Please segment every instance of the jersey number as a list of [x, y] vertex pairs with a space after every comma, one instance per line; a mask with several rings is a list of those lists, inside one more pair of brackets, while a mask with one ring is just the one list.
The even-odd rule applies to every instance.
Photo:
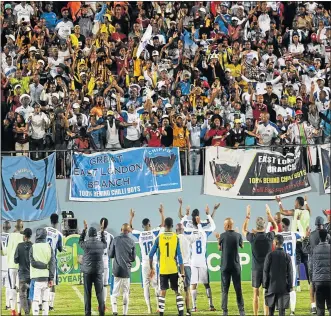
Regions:
[[283, 246], [285, 252], [291, 256], [293, 256], [293, 252], [292, 243], [284, 243]]
[[196, 243], [196, 252], [197, 254], [201, 254], [202, 252], [202, 244], [200, 240], [197, 240]]
[[150, 251], [153, 244], [153, 242], [151, 241], [147, 242], [145, 242], [143, 243], [145, 250], [146, 257], [148, 255]]
[[167, 253], [167, 257], [169, 257], [169, 242], [168, 242], [164, 245], [166, 245]]
[[48, 242], [51, 247], [52, 247], [52, 238], [49, 238], [48, 236], [47, 240], [47, 244]]

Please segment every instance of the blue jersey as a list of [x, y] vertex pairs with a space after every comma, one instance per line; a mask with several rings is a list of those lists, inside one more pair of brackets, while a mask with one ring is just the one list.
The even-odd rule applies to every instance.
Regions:
[[63, 235], [56, 229], [52, 227], [46, 227], [45, 229], [47, 233], [47, 235], [46, 239], [49, 244], [51, 247], [55, 256], [56, 256], [57, 252], [57, 251], [62, 252], [63, 248]]

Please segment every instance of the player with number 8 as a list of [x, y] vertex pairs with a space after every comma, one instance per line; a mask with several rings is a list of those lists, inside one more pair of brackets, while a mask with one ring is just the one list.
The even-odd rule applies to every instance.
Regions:
[[[208, 236], [216, 229], [215, 223], [212, 217], [209, 212], [208, 204], [205, 209], [208, 220], [210, 224], [209, 228], [203, 228], [205, 234], [201, 234], [200, 238], [194, 242], [191, 246], [191, 284], [192, 306], [192, 311], [195, 312], [197, 311], [197, 307], [196, 303], [197, 297], [197, 285], [200, 283], [204, 284], [209, 302], [209, 307], [210, 311], [215, 311], [212, 300], [212, 294], [209, 282], [208, 269], [206, 259], [206, 254], [207, 242]], [[196, 220], [198, 216], [199, 212], [196, 208], [192, 213], [192, 217], [193, 229], [185, 227], [185, 233], [197, 233], [198, 229], [198, 224]], [[181, 224], [184, 224], [183, 219]]]

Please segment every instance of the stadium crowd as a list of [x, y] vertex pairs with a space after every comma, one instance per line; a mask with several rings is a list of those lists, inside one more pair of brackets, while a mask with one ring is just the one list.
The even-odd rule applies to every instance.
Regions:
[[[235, 148], [242, 146], [276, 147], [281, 151], [285, 151], [284, 145], [311, 145], [331, 142], [330, 74], [331, 36], [330, 22], [331, 11], [320, 2], [183, 2], [11, 2], [1, 2], [1, 77], [2, 151], [11, 151], [20, 156], [30, 150], [32, 159], [44, 158], [45, 151], [75, 149], [86, 151], [151, 146], [180, 147], [183, 173], [198, 174], [202, 148], [206, 146], [229, 146]], [[63, 153], [58, 153], [58, 161], [65, 160]], [[183, 168], [186, 158], [190, 168]], [[317, 161], [309, 161], [313, 167]]]

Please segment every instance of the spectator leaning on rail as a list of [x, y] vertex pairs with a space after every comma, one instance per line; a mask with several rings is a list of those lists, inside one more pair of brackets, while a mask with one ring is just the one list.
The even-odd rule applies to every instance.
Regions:
[[[214, 145], [236, 147], [242, 144], [252, 144], [256, 137], [258, 145], [267, 148], [274, 145], [280, 152], [286, 152], [283, 144], [314, 144], [318, 142], [330, 142], [330, 91], [331, 83], [330, 68], [331, 32], [330, 14], [321, 3], [314, 7], [311, 3], [287, 2], [245, 2], [242, 6], [235, 3], [204, 2], [198, 6], [191, 2], [170, 2], [165, 5], [156, 2], [117, 2], [84, 4], [79, 8], [75, 2], [34, 2], [14, 6], [4, 0], [1, 4], [2, 20], [1, 47], [2, 51], [1, 88], [3, 137], [1, 142], [3, 150], [15, 150], [13, 132], [16, 113], [22, 114], [29, 125], [28, 136], [30, 144], [29, 150], [44, 151], [45, 131], [54, 139], [58, 131], [51, 129], [54, 114], [62, 109], [69, 126], [63, 126], [69, 138], [78, 138], [81, 125], [87, 128], [91, 149], [140, 147], [145, 144], [158, 145], [161, 137], [161, 146], [179, 146], [182, 158], [190, 161], [193, 167], [188, 167], [182, 162], [182, 170], [197, 174], [200, 124], [201, 128], [200, 146]], [[72, 143], [65, 137], [56, 138], [57, 148], [67, 149]], [[105, 121], [109, 111], [113, 112], [114, 125]], [[188, 123], [196, 118], [199, 123], [191, 128]], [[157, 128], [143, 130], [155, 123]], [[309, 151], [316, 156], [313, 147], [309, 145]], [[40, 158], [44, 155], [38, 152], [33, 158]], [[308, 110], [313, 107], [317, 109], [309, 115]], [[252, 126], [257, 126], [252, 135]], [[29, 123], [30, 113], [34, 116]], [[309, 163], [315, 165], [313, 158]]]

